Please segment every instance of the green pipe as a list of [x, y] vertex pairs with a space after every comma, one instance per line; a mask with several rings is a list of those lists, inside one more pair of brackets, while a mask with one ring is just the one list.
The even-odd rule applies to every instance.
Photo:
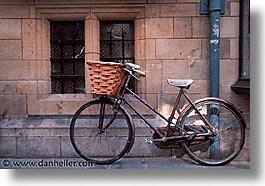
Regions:
[[[221, 1], [219, 0], [209, 0], [210, 23], [210, 96], [215, 97], [219, 97], [219, 91], [220, 71], [220, 23], [221, 5]], [[210, 156], [213, 158], [218, 159], [220, 155], [220, 141], [219, 136], [218, 134], [215, 138], [213, 143], [210, 148]], [[219, 127], [219, 119], [217, 115], [213, 113], [217, 113], [216, 112], [212, 112], [212, 114], [210, 114], [210, 119], [211, 125], [215, 127], [217, 130]], [[212, 104], [210, 110], [219, 109], [217, 106], [213, 105]]]
[[220, 0], [209, 0], [210, 21], [210, 96], [215, 97], [219, 97], [219, 85], [220, 77], [219, 79], [220, 73], [220, 21], [221, 5]]

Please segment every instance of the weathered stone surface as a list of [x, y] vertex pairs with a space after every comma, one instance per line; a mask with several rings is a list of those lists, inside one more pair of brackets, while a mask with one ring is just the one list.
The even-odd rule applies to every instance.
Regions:
[[29, 16], [29, 5], [0, 5], [0, 18], [28, 18]]
[[161, 60], [150, 60], [146, 66], [146, 93], [160, 93], [161, 91], [161, 85], [162, 67]]
[[220, 32], [220, 36], [223, 37], [230, 37], [228, 38], [235, 37], [239, 37], [239, 17], [222, 17], [221, 20], [220, 29], [221, 27]]
[[0, 73], [0, 80], [25, 80], [29, 79], [29, 73], [30, 75], [29, 69], [30, 71], [29, 65], [29, 61], [15, 60], [0, 60], [0, 66], [1, 64]]
[[61, 137], [61, 155], [59, 156], [64, 157], [79, 157], [79, 156], [74, 149], [72, 145], [69, 137]]
[[1, 40], [0, 43], [0, 59], [22, 59], [22, 45], [21, 40]]
[[0, 137], [0, 157], [2, 158], [6, 157], [7, 158], [16, 157], [16, 137]]
[[36, 44], [35, 39], [36, 41], [35, 34], [35, 20], [33, 19], [23, 19], [22, 22], [22, 37], [23, 55], [23, 59], [36, 59]]
[[197, 12], [196, 11], [196, 4], [189, 3], [191, 4], [165, 4], [161, 5], [161, 17], [179, 17], [192, 16], [196, 16]]
[[146, 21], [146, 38], [173, 38], [173, 19], [171, 18], [147, 18]]
[[16, 93], [16, 82], [14, 81], [0, 81], [0, 95], [15, 95]]
[[36, 94], [37, 92], [37, 81], [18, 81], [17, 84], [17, 93], [20, 94]]
[[197, 59], [201, 57], [201, 40], [197, 39], [157, 39], [156, 42], [156, 58], [159, 59], [187, 59], [190, 57]]
[[230, 40], [228, 39], [221, 39], [220, 42], [220, 57], [221, 59], [225, 59], [230, 58], [230, 50], [231, 52], [230, 47]]
[[54, 137], [17, 137], [17, 157], [40, 157], [38, 158], [44, 157], [60, 157], [60, 138]]
[[168, 150], [162, 149], [160, 149], [153, 144], [147, 144], [145, 141], [148, 136], [144, 137], [138, 137], [136, 138], [133, 146], [129, 154], [128, 153], [125, 157], [137, 156], [144, 157], [149, 157], [166, 156], [171, 156], [171, 149], [166, 149]]
[[1, 107], [0, 108], [0, 113], [2, 116], [2, 118], [5, 118], [9, 116], [7, 115], [24, 115], [24, 117], [27, 113], [26, 108], [26, 97], [24, 96], [18, 96], [14, 95], [14, 96], [7, 95], [3, 95], [1, 96], [0, 97], [0, 103]]
[[[163, 60], [162, 67], [163, 65], [162, 78], [163, 80], [170, 79], [168, 78], [174, 79], [189, 78], [189, 61], [187, 60]], [[165, 90], [164, 87], [163, 90]]]
[[190, 38], [192, 34], [192, 28], [191, 19], [189, 18], [174, 18], [174, 38]]
[[34, 0], [1, 0], [0, 3], [1, 4], [6, 4], [10, 5], [11, 4], [34, 4]]
[[155, 59], [156, 50], [155, 43], [156, 42], [155, 39], [146, 39], [146, 51], [145, 49], [146, 55], [146, 59]]
[[237, 38], [235, 39], [230, 39], [230, 58], [233, 59], [238, 59], [239, 57], [239, 39]]
[[193, 37], [209, 37], [210, 35], [210, 31], [209, 24], [210, 26], [209, 19], [208, 17], [200, 17], [198, 18], [192, 18], [192, 33]]
[[231, 2], [230, 7], [230, 15], [233, 16], [239, 16], [240, 14], [240, 3], [238, 2]]
[[21, 39], [21, 20], [19, 19], [0, 19], [0, 39]]
[[146, 17], [160, 17], [160, 5], [158, 4], [150, 4], [146, 5], [146, 8], [145, 13]]
[[37, 128], [20, 128], [16, 129], [16, 136], [23, 137], [39, 137], [43, 136], [46, 137], [50, 136], [50, 129], [47, 128], [47, 129], [40, 128], [42, 129], [35, 127]]

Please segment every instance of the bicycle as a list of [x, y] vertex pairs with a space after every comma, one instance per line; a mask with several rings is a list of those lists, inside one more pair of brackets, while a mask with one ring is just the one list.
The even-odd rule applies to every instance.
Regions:
[[[120, 159], [127, 153], [129, 153], [134, 143], [135, 135], [135, 129], [133, 120], [129, 110], [131, 110], [146, 125], [153, 131], [153, 137], [145, 141], [150, 144], [153, 143], [158, 147], [162, 149], [182, 147], [192, 160], [202, 165], [220, 166], [228, 163], [237, 157], [243, 147], [245, 140], [245, 130], [246, 124], [241, 112], [232, 104], [219, 98], [208, 97], [192, 102], [188, 95], [187, 91], [193, 82], [191, 79], [184, 80], [174, 79], [168, 79], [169, 85], [179, 88], [179, 92], [169, 118], [165, 117], [128, 87], [129, 82], [133, 77], [138, 79], [135, 74], [145, 76], [144, 72], [140, 71], [140, 66], [131, 63], [127, 63], [124, 68], [126, 75], [119, 92], [116, 98], [108, 96], [100, 96], [87, 102], [77, 110], [71, 121], [70, 130], [70, 137], [72, 145], [79, 156], [88, 161], [98, 164], [110, 164]], [[133, 96], [162, 120], [166, 122], [166, 126], [160, 127], [154, 127], [126, 98], [127, 93]], [[177, 108], [182, 97], [189, 103], [180, 110]]]

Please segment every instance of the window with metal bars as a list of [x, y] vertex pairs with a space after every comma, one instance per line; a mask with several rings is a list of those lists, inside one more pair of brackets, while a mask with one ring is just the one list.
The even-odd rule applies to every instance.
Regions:
[[[122, 63], [129, 63], [127, 62], [133, 63], [135, 62], [134, 55], [134, 22], [129, 20], [130, 21], [100, 21], [100, 60], [103, 61], [108, 61]], [[131, 89], [135, 90], [135, 80], [132, 79], [129, 85]]]
[[84, 36], [84, 21], [50, 21], [50, 35], [51, 57], [51, 90], [53, 94], [64, 94], [71, 93], [75, 94], [80, 93], [84, 93], [85, 85], [85, 74], [84, 63], [85, 59], [84, 54], [84, 43], [85, 45]]

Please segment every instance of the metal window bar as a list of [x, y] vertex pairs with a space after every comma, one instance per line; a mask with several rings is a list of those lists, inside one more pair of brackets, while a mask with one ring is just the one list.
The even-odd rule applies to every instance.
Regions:
[[85, 85], [85, 81], [84, 60], [85, 62], [84, 52], [80, 54], [83, 49], [85, 43], [84, 40], [84, 21], [50, 21], [50, 32], [51, 58], [51, 89], [53, 94], [62, 94], [73, 93], [75, 94], [80, 93], [84, 93]]

